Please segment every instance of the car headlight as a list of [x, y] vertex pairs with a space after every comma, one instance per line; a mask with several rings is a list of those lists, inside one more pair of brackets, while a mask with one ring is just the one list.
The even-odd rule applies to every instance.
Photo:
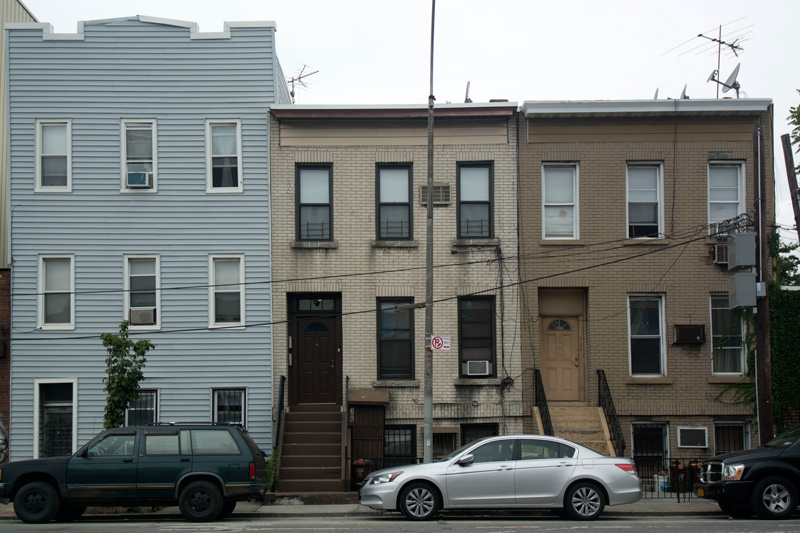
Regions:
[[398, 471], [394, 472], [388, 473], [382, 475], [374, 476], [369, 484], [374, 484], [389, 483], [394, 481], [397, 477], [403, 473], [403, 471]]
[[738, 480], [742, 477], [744, 470], [744, 464], [726, 464], [723, 468], [723, 480]]

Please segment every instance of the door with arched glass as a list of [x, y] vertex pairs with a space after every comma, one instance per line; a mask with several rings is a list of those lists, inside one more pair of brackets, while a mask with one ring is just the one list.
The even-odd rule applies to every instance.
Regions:
[[341, 380], [340, 319], [340, 299], [328, 296], [298, 297], [291, 305], [294, 317], [290, 322], [294, 329], [290, 366], [290, 404], [339, 404], [341, 400], [340, 387]]
[[580, 386], [583, 369], [580, 355], [579, 332], [577, 331], [578, 321], [572, 318], [543, 317], [541, 336], [541, 360], [540, 365], [546, 396], [549, 401], [580, 401]]

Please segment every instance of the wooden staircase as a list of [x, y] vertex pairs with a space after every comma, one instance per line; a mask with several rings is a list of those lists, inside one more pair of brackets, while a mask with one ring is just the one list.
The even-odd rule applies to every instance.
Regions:
[[343, 459], [343, 414], [339, 406], [325, 405], [291, 406], [290, 411], [284, 412], [284, 426], [281, 438], [280, 461], [277, 479], [276, 490], [285, 493], [318, 492], [335, 492], [344, 490]]
[[613, 444], [610, 439], [610, 435], [602, 408], [582, 405], [566, 404], [555, 402], [549, 402], [549, 411], [555, 436], [561, 437], [575, 442], [598, 452], [604, 455], [615, 456]]

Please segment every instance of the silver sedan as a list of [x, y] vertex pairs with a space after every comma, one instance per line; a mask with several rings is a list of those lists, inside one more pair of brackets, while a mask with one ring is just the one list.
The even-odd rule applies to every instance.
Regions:
[[359, 494], [361, 504], [375, 509], [399, 510], [408, 518], [414, 520], [429, 520], [441, 509], [514, 509], [537, 508], [551, 509], [577, 520], [597, 519], [606, 505], [633, 503], [641, 499], [641, 482], [635, 471], [633, 462], [628, 459], [604, 456], [585, 447], [561, 438], [536, 435], [509, 435], [481, 439], [466, 445], [434, 463], [408, 465], [374, 472], [365, 479]]

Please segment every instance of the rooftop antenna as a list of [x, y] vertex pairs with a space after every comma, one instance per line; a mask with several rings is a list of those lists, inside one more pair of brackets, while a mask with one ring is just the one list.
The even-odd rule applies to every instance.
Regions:
[[472, 101], [469, 97], [470, 82], [468, 81], [466, 86], [466, 90], [465, 99], [464, 103], [472, 103]]
[[288, 82], [291, 86], [290, 96], [294, 105], [295, 101], [295, 86], [297, 85], [304, 88], [308, 87], [305, 82], [304, 79], [310, 76], [319, 72], [318, 70], [311, 72], [305, 72], [308, 66], [304, 64], [296, 76], [292, 77]]
[[653, 99], [655, 100], [659, 99], [658, 98], [659, 89], [657, 88], [654, 95]]
[[[723, 45], [729, 48], [733, 52], [736, 57], [738, 57], [738, 52], [745, 51], [738, 43], [740, 39], [735, 39], [731, 44], [722, 40], [722, 27], [720, 24], [719, 29], [719, 37], [715, 38], [709, 37], [702, 34], [698, 34], [699, 37], [718, 44], [718, 63], [716, 71], [717, 77], [720, 71], [721, 51]], [[717, 93], [716, 97], [719, 98], [719, 84], [717, 87]], [[735, 82], [735, 76], [733, 76], [733, 82]], [[735, 72], [738, 72], [738, 65], [737, 67]], [[739, 97], [737, 87], [737, 98]], [[727, 92], [724, 88], [722, 92]], [[713, 78], [718, 83], [719, 83], [717, 79]], [[712, 80], [711, 76], [708, 81]]]
[[719, 70], [713, 70], [707, 81], [713, 81], [718, 84], [717, 88], [719, 92], [719, 86], [723, 86], [722, 92], [726, 93], [733, 88], [736, 92], [736, 98], [740, 98], [740, 84], [736, 80], [741, 65], [739, 62], [725, 82], [718, 80]]
[[689, 99], [689, 98], [686, 94], [686, 92], [688, 84], [685, 84], [682, 92], [680, 96], [681, 101], [682, 100], [685, 99]]

